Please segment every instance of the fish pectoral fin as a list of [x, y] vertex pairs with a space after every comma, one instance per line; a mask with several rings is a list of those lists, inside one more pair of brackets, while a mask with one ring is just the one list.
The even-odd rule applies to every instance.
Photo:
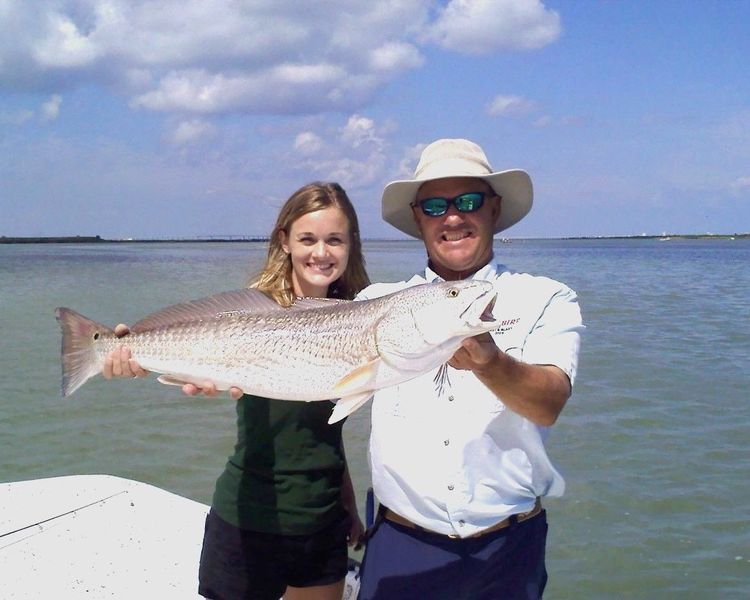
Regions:
[[373, 360], [352, 370], [338, 381], [333, 388], [334, 392], [341, 397], [346, 397], [352, 391], [364, 388], [367, 389], [372, 389], [381, 361], [380, 357]]
[[182, 386], [188, 382], [166, 375], [160, 375], [157, 379], [157, 381], [163, 384], [167, 385]]
[[368, 391], [342, 398], [337, 401], [328, 422], [330, 424], [336, 423], [348, 416], [368, 401], [373, 395], [373, 391]]

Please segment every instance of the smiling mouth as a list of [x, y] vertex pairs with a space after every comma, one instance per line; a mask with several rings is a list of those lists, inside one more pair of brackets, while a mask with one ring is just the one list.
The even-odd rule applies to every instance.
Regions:
[[472, 232], [465, 230], [459, 231], [452, 231], [442, 232], [441, 239], [446, 242], [458, 242], [463, 240], [472, 236]]
[[311, 263], [307, 266], [311, 270], [319, 272], [326, 272], [331, 270], [335, 267], [333, 263], [321, 264]]

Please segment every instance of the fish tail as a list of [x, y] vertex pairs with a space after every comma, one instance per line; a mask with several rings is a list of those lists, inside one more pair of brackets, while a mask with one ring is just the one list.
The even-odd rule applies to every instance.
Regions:
[[102, 367], [94, 346], [95, 342], [104, 336], [114, 336], [114, 332], [107, 327], [85, 317], [70, 309], [61, 307], [54, 311], [62, 331], [61, 361], [62, 365], [62, 396], [69, 396], [80, 387], [89, 379], [99, 373]]

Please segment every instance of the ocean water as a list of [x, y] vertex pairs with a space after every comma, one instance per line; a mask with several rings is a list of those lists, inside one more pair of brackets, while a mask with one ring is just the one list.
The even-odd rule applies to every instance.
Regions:
[[[496, 255], [511, 268], [561, 279], [578, 292], [586, 324], [578, 380], [572, 397], [549, 438], [547, 449], [568, 482], [565, 497], [546, 501], [550, 521], [547, 598], [750, 598], [750, 379], [747, 374], [750, 345], [750, 242], [743, 240], [673, 240], [664, 243], [657, 240], [553, 240], [496, 242]], [[55, 306], [67, 306], [104, 323], [131, 322], [167, 304], [242, 286], [265, 258], [265, 246], [260, 243], [0, 245], [0, 482], [73, 474], [104, 473], [141, 480], [206, 503], [234, 441], [234, 408], [228, 398], [189, 398], [152, 380], [116, 381], [92, 380], [70, 398], [60, 398], [59, 331], [53, 313]], [[420, 242], [366, 242], [367, 266], [373, 281], [401, 280], [423, 267], [424, 253]], [[370, 412], [365, 407], [350, 418], [345, 427], [347, 452], [362, 512], [369, 475], [365, 456]]]

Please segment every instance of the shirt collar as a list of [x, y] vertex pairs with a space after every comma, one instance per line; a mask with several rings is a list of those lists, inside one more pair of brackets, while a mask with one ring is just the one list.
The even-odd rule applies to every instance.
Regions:
[[[487, 280], [491, 280], [497, 277], [501, 273], [508, 269], [497, 262], [493, 253], [493, 256], [487, 264], [472, 275], [469, 279]], [[428, 283], [443, 282], [443, 278], [433, 271], [428, 265], [425, 270], [425, 279]]]

